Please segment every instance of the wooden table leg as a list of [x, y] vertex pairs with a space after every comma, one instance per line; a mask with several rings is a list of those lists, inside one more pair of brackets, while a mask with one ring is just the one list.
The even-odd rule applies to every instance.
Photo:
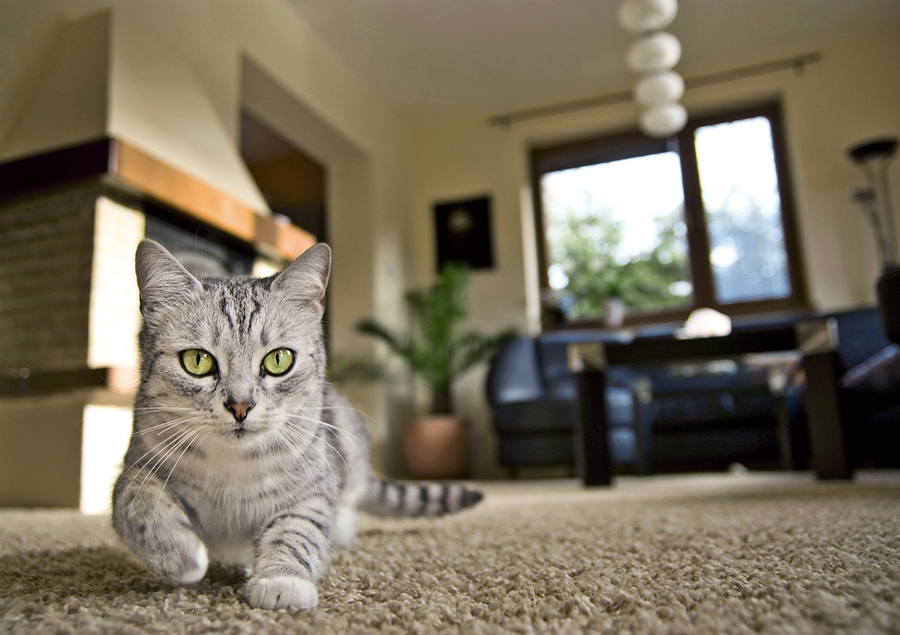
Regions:
[[606, 374], [603, 370], [586, 369], [577, 375], [579, 395], [578, 408], [581, 441], [580, 448], [583, 471], [583, 481], [586, 486], [599, 486], [610, 485], [612, 481], [612, 469], [608, 438], [608, 427], [605, 398]]
[[806, 405], [812, 466], [819, 479], [851, 479], [854, 473], [848, 454], [839, 388], [842, 369], [838, 354], [839, 336], [837, 321], [833, 318], [798, 323], [795, 328], [799, 348], [803, 355], [803, 366], [806, 379]]
[[839, 392], [840, 374], [841, 367], [837, 352], [827, 351], [804, 355], [803, 362], [807, 385], [806, 400], [812, 465], [819, 479], [851, 479], [854, 473], [848, 456]]
[[582, 469], [584, 486], [606, 486], [612, 483], [612, 469], [608, 438], [608, 428], [605, 393], [607, 383], [605, 357], [602, 344], [598, 342], [571, 344], [568, 353], [569, 369], [574, 374], [578, 391], [577, 400], [578, 430], [576, 436], [576, 454]]

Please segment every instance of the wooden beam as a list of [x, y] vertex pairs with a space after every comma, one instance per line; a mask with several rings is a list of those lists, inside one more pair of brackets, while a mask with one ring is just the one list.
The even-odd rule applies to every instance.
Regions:
[[184, 212], [202, 222], [259, 247], [264, 251], [274, 251], [283, 258], [293, 260], [316, 242], [315, 237], [300, 228], [287, 223], [280, 223], [267, 216], [263, 216], [236, 198], [160, 160], [124, 141], [116, 140], [114, 176], [126, 184], [171, 206]]
[[112, 175], [123, 183], [170, 206], [189, 214], [194, 218], [247, 242], [254, 242], [256, 235], [254, 219], [257, 215], [250, 207], [233, 197], [121, 140], [117, 140]]
[[102, 139], [71, 147], [64, 148], [0, 164], [0, 199], [30, 194], [40, 189], [69, 185], [81, 181], [105, 177], [140, 194], [157, 200], [207, 225], [211, 226], [254, 246], [261, 252], [291, 261], [317, 242], [313, 235], [296, 226], [264, 216], [233, 196], [155, 157], [132, 144], [118, 139]]

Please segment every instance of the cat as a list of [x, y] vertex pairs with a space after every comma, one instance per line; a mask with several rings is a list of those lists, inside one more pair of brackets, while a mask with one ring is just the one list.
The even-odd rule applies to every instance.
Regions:
[[189, 585], [201, 581], [211, 560], [244, 566], [249, 574], [241, 593], [252, 607], [296, 611], [317, 606], [316, 581], [325, 573], [331, 549], [354, 545], [358, 510], [381, 515], [440, 515], [476, 505], [482, 492], [452, 483], [398, 483], [372, 476], [368, 432], [359, 414], [325, 380], [326, 361], [322, 323], [324, 297], [331, 264], [331, 249], [322, 242], [313, 246], [281, 272], [271, 277], [196, 278], [159, 244], [146, 238], [136, 249], [136, 269], [143, 322], [139, 337], [141, 357], [140, 382], [134, 405], [133, 430], [122, 471], [113, 489], [112, 525], [124, 544], [154, 572], [175, 583]]

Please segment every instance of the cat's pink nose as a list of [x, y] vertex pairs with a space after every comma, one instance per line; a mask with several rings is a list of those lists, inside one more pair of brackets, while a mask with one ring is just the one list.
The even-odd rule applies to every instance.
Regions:
[[233, 403], [229, 402], [224, 405], [233, 415], [238, 422], [241, 422], [245, 420], [249, 412], [256, 404], [251, 402], [239, 403]]

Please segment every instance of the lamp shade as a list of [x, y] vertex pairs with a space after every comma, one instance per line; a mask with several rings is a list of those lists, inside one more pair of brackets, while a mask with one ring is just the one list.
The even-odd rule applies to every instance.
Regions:
[[855, 145], [848, 150], [849, 155], [856, 163], [864, 163], [872, 159], [882, 159], [892, 157], [896, 151], [898, 146], [898, 138], [881, 138], [872, 140]]
[[624, 0], [620, 6], [618, 13], [618, 21], [622, 28], [627, 32], [636, 34], [664, 28], [672, 22], [677, 12], [677, 0]]
[[656, 138], [664, 138], [674, 135], [682, 129], [687, 121], [687, 113], [684, 107], [678, 103], [667, 103], [649, 108], [642, 113], [639, 120], [639, 127], [646, 135]]
[[683, 96], [685, 87], [684, 81], [680, 75], [672, 70], [658, 75], [653, 75], [639, 80], [635, 85], [634, 94], [636, 101], [647, 106], [655, 106], [666, 103], [676, 102]]
[[626, 63], [630, 70], [636, 74], [641, 75], [651, 73], [661, 73], [670, 69], [679, 61], [681, 54], [681, 45], [676, 37], [666, 32], [658, 32], [637, 39], [628, 50], [626, 56]]

